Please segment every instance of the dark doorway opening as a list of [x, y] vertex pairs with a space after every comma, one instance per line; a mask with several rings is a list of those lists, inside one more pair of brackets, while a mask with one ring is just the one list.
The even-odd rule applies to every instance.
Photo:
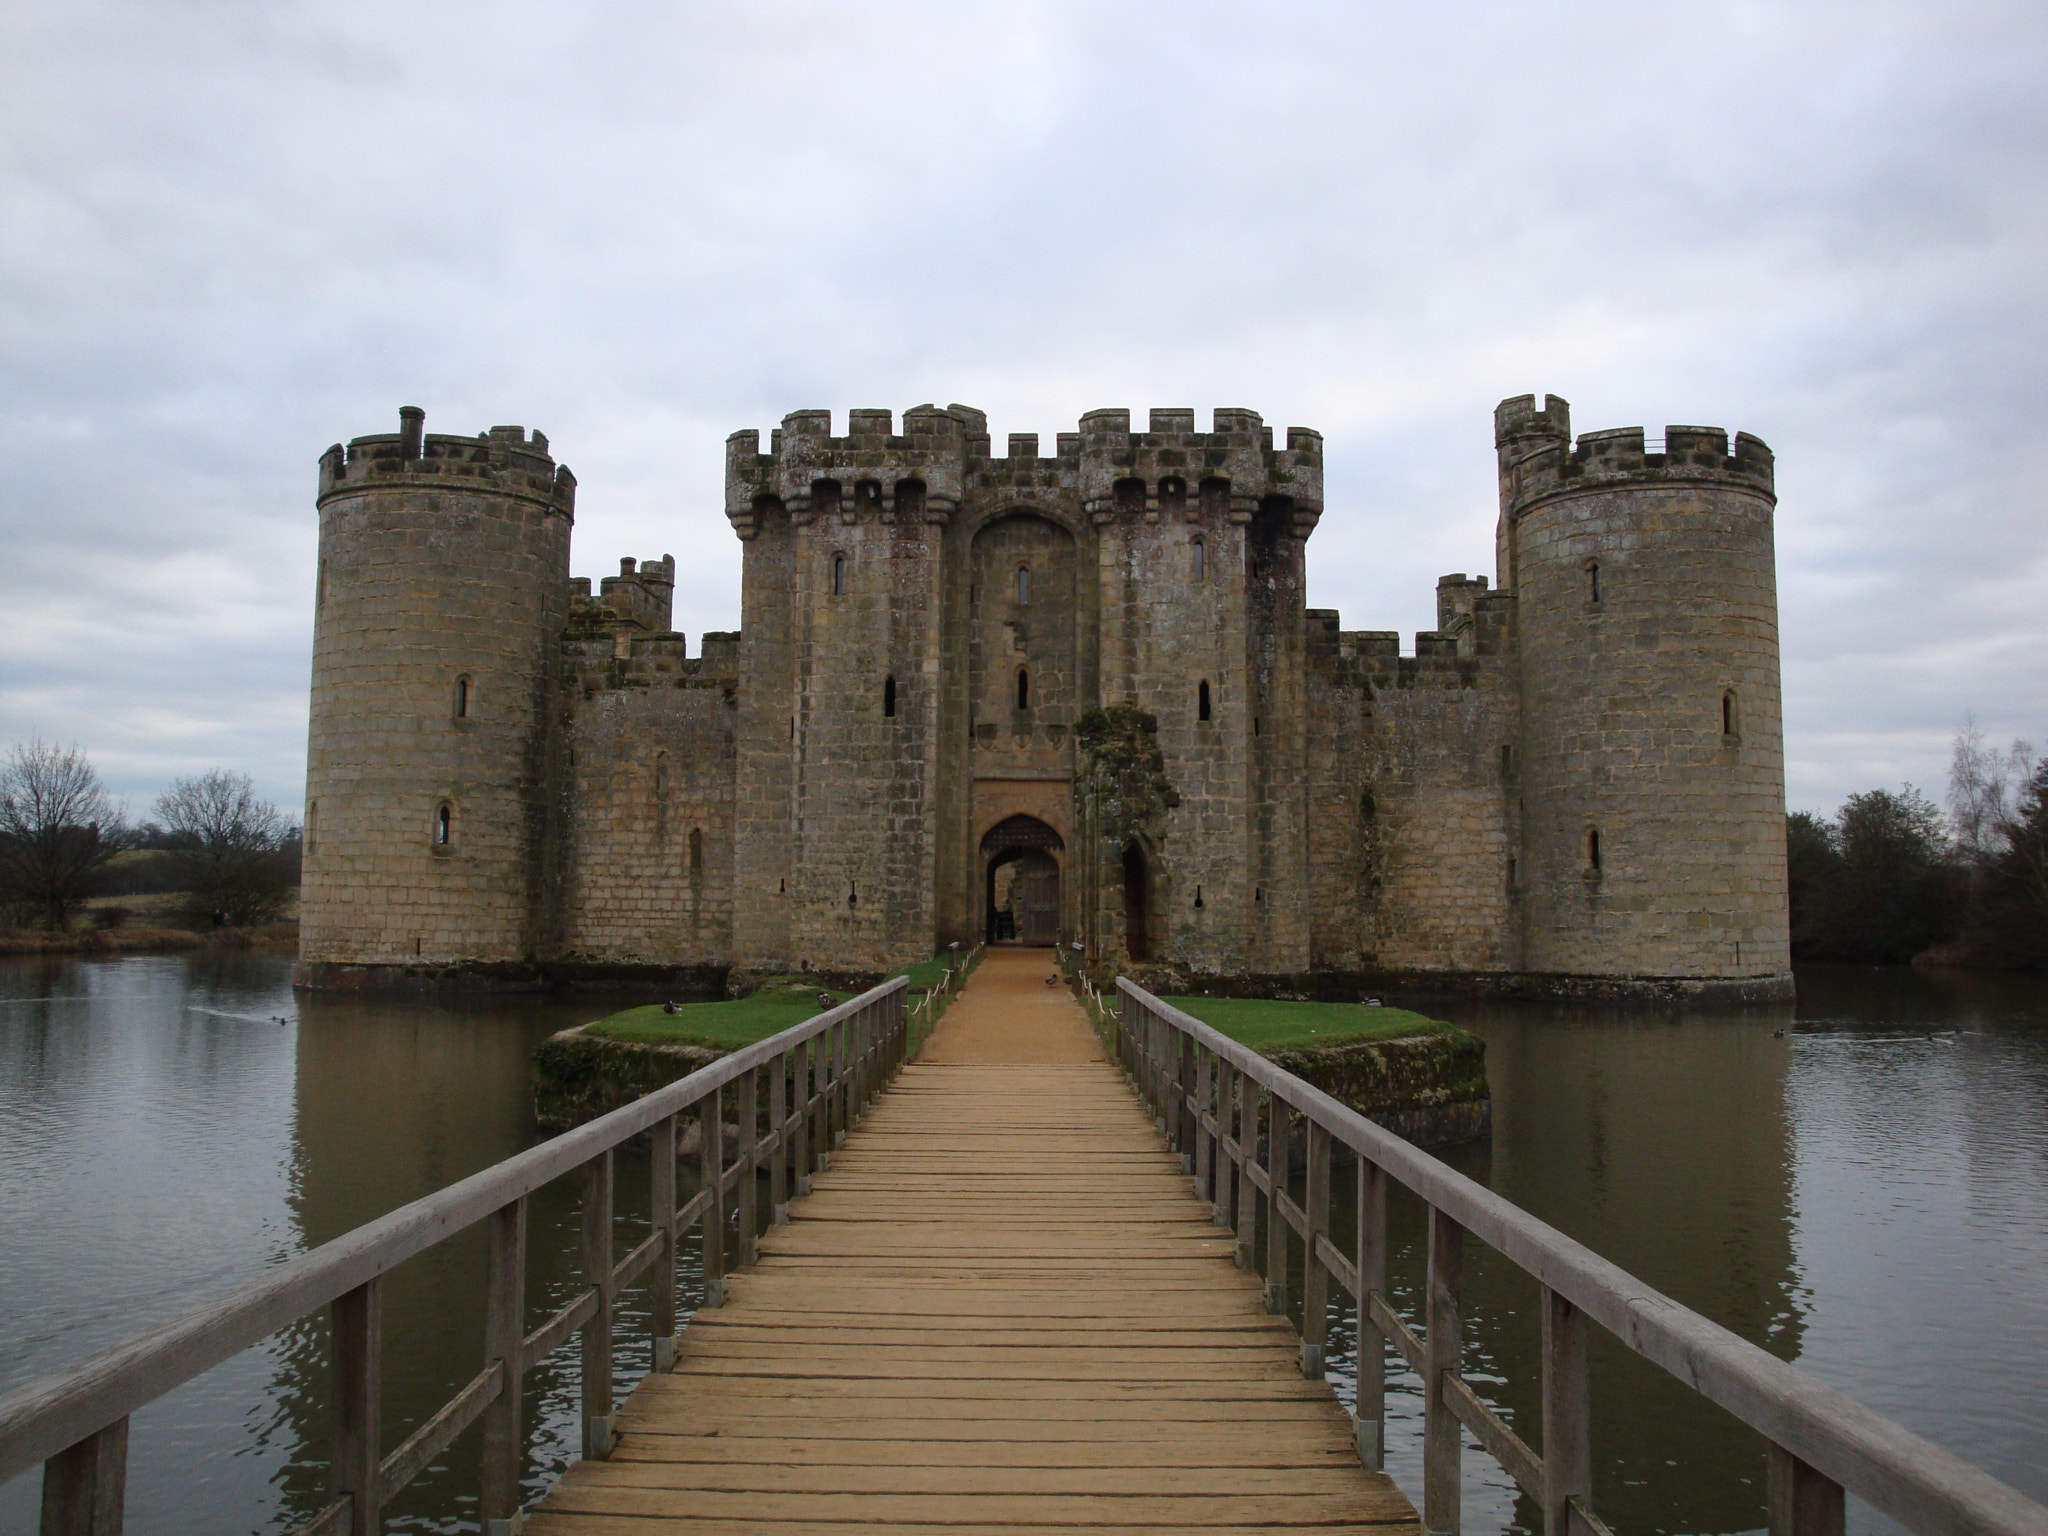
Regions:
[[1132, 961], [1147, 961], [1150, 957], [1148, 873], [1143, 853], [1136, 843], [1128, 844], [1122, 858], [1125, 914], [1125, 945], [1127, 954]]
[[1041, 947], [1055, 945], [1059, 940], [1060, 870], [1057, 861], [1046, 851], [1033, 849], [1008, 852], [989, 862], [987, 878], [988, 937], [990, 942], [1012, 942]]
[[1052, 946], [1060, 941], [1062, 896], [1060, 855], [1064, 850], [1064, 841], [1052, 827], [1034, 817], [1018, 814], [1005, 819], [982, 837], [981, 852], [984, 860], [985, 936], [989, 943], [1015, 942], [1036, 946]]

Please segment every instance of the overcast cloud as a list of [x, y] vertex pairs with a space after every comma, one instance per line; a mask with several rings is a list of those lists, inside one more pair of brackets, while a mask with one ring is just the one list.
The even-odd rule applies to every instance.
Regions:
[[2031, 4], [969, 4], [48, 4], [12, 0], [0, 26], [0, 739], [78, 740], [139, 811], [171, 775], [227, 764], [294, 810], [301, 800], [318, 455], [334, 439], [394, 429], [398, 404], [425, 406], [430, 431], [539, 426], [580, 479], [575, 570], [600, 575], [622, 555], [678, 555], [677, 628], [737, 627], [739, 549], [721, 515], [723, 437], [800, 408], [976, 403], [995, 431], [1058, 432], [1095, 406], [1242, 405], [1327, 434], [1330, 505], [1310, 549], [1311, 600], [1359, 628], [1428, 628], [1438, 574], [1492, 569], [1492, 404], [1531, 390], [1569, 397], [1578, 429], [1688, 421], [1756, 432], [1776, 449], [1788, 770], [1795, 809], [1904, 779], [1940, 791], [1952, 732], [1970, 709], [1994, 739], [2048, 736], [2048, 307], [2044, 301], [2048, 9]]

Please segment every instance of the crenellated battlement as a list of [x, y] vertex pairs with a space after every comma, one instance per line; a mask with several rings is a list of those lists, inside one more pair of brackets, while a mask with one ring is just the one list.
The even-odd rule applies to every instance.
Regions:
[[1220, 516], [1243, 523], [1276, 498], [1292, 513], [1292, 531], [1305, 538], [1323, 506], [1323, 440], [1310, 428], [1289, 428], [1283, 448], [1256, 412], [1218, 407], [1209, 432], [1198, 432], [1192, 408], [1154, 408], [1144, 431], [1134, 431], [1128, 409], [1102, 409], [1082, 416], [1078, 431], [1055, 434], [1053, 455], [1044, 456], [1038, 433], [1009, 434], [1002, 457], [994, 454], [984, 412], [958, 404], [905, 411], [899, 434], [887, 409], [850, 410], [844, 436], [833, 436], [829, 410], [792, 411], [772, 433], [765, 454], [757, 429], [733, 433], [727, 443], [727, 514], [742, 539], [754, 537], [760, 507], [778, 504], [800, 525], [816, 518], [947, 521], [974, 491], [1051, 493], [1070, 495], [1100, 524], [1128, 514], [1156, 522], [1161, 515]]
[[675, 565], [672, 554], [654, 560], [621, 559], [619, 575], [604, 577], [594, 594], [590, 578], [570, 578], [569, 627], [573, 634], [610, 636], [621, 656], [636, 637], [670, 632]]
[[1503, 513], [1512, 518], [1555, 498], [1630, 485], [1708, 484], [1752, 491], [1775, 504], [1773, 453], [1759, 438], [1738, 432], [1731, 447], [1726, 429], [1683, 425], [1667, 426], [1661, 442], [1651, 442], [1641, 426], [1582, 433], [1572, 440], [1568, 402], [1548, 395], [1540, 411], [1532, 394], [1503, 400], [1494, 413]]
[[420, 489], [480, 494], [526, 501], [573, 520], [576, 479], [569, 469], [552, 460], [545, 435], [535, 430], [530, 437], [521, 426], [495, 426], [473, 438], [424, 433], [424, 413], [419, 407], [403, 407], [398, 433], [362, 436], [330, 447], [320, 458], [318, 502], [369, 490]]
[[629, 633], [618, 639], [597, 630], [570, 630], [563, 647], [576, 687], [587, 700], [605, 692], [669, 687], [680, 688], [712, 687], [730, 689], [737, 686], [739, 661], [738, 632], [707, 632], [702, 636], [701, 654], [693, 659], [688, 653], [687, 637], [679, 632]]
[[988, 456], [984, 413], [966, 407], [922, 405], [904, 413], [902, 434], [893, 432], [893, 412], [869, 407], [848, 412], [848, 433], [832, 436], [830, 410], [792, 411], [770, 435], [769, 451], [762, 453], [758, 429], [735, 432], [727, 440], [726, 511], [739, 537], [749, 539], [756, 533], [756, 509], [765, 502], [780, 503], [799, 524], [821, 516], [856, 520], [864, 516], [944, 524], [959, 507], [969, 461]]

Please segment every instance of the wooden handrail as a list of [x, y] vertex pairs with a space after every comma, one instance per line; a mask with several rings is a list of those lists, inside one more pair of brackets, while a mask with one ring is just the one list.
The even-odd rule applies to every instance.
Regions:
[[[792, 1028], [720, 1058], [695, 1073], [289, 1260], [167, 1324], [151, 1327], [71, 1367], [0, 1396], [0, 1483], [45, 1463], [44, 1532], [119, 1532], [128, 1419], [136, 1410], [322, 1307], [337, 1309], [337, 1498], [306, 1529], [376, 1530], [376, 1509], [427, 1462], [418, 1452], [510, 1399], [486, 1438], [500, 1465], [486, 1467], [486, 1504], [516, 1497], [516, 1461], [525, 1448], [516, 1426], [519, 1381], [542, 1347], [585, 1334], [585, 1451], [602, 1456], [609, 1438], [612, 1292], [630, 1275], [664, 1259], [669, 1285], [657, 1283], [656, 1324], [673, 1332], [676, 1243], [685, 1228], [700, 1225], [705, 1236], [707, 1287], [726, 1272], [726, 1212], [753, 1218], [755, 1175], [771, 1170], [771, 1200], [780, 1203], [778, 1173], [792, 1143], [800, 1149], [799, 1184], [819, 1165], [832, 1137], [814, 1143], [808, 1130], [815, 1119], [842, 1136], [905, 1054], [904, 977], [896, 977]], [[494, 1218], [491, 1297], [479, 1297], [495, 1351], [482, 1370], [388, 1458], [377, 1442], [379, 1276], [469, 1227]], [[584, 1287], [530, 1337], [521, 1330], [525, 1201], [535, 1190], [580, 1169], [592, 1208], [586, 1221]], [[653, 1179], [655, 1252], [636, 1251], [615, 1268], [609, 1258], [610, 1158], [616, 1147], [647, 1131], [674, 1155], [676, 1117], [694, 1109], [703, 1120], [701, 1194], [676, 1211], [674, 1176]], [[796, 1074], [795, 1102], [785, 1107], [774, 1092], [767, 1135], [756, 1137], [758, 1073], [766, 1066], [775, 1088]], [[722, 1143], [722, 1100], [740, 1083], [741, 1133], [731, 1162]], [[757, 1234], [742, 1229], [735, 1260], [750, 1264]], [[514, 1510], [485, 1508], [487, 1523], [506, 1528]]]
[[[1117, 1056], [1217, 1210], [1217, 1223], [1237, 1227], [1239, 1263], [1251, 1267], [1256, 1200], [1263, 1193], [1269, 1211], [1268, 1306], [1283, 1311], [1287, 1245], [1299, 1236], [1311, 1289], [1333, 1281], [1350, 1293], [1361, 1316], [1360, 1443], [1374, 1465], [1381, 1455], [1380, 1382], [1372, 1380], [1368, 1351], [1390, 1334], [1422, 1369], [1425, 1384], [1425, 1527], [1439, 1535], [1457, 1530], [1457, 1422], [1464, 1422], [1544, 1508], [1549, 1536], [1602, 1529], [1591, 1513], [1585, 1433], [1585, 1352], [1580, 1319], [1589, 1319], [1761, 1434], [1772, 1448], [1770, 1505], [1773, 1536], [1827, 1536], [1840, 1531], [1844, 1489], [1923, 1536], [2048, 1536], [2048, 1507], [1655, 1290], [1596, 1253], [1220, 1032], [1119, 976], [1115, 986], [1129, 1010], [1110, 1014]], [[1544, 1290], [1545, 1444], [1541, 1455], [1524, 1444], [1457, 1374], [1459, 1250], [1466, 1235], [1480, 1240], [1536, 1280]], [[1426, 1329], [1420, 1345], [1380, 1292], [1384, 1263], [1383, 1177], [1392, 1177], [1424, 1201], [1432, 1214]], [[1327, 1170], [1316, 1169], [1318, 1134], [1348, 1148], [1360, 1164], [1359, 1259], [1339, 1264], [1329, 1226]], [[1309, 1207], [1305, 1212], [1287, 1196], [1288, 1120], [1306, 1120], [1311, 1144]], [[1304, 1341], [1304, 1371], [1320, 1375], [1320, 1337]], [[1258, 1160], [1260, 1118], [1268, 1121], [1266, 1166]]]

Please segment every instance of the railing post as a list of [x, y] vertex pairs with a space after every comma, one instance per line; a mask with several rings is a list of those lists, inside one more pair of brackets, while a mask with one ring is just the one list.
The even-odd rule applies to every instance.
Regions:
[[1174, 1042], [1175, 1084], [1174, 1090], [1175, 1120], [1179, 1128], [1179, 1146], [1185, 1171], [1191, 1176], [1195, 1174], [1199, 1137], [1199, 1105], [1194, 1093], [1197, 1070], [1195, 1046], [1192, 1037], [1176, 1027], [1168, 1025]]
[[1300, 1365], [1304, 1378], [1319, 1379], [1323, 1376], [1328, 1326], [1329, 1272], [1316, 1250], [1316, 1238], [1327, 1235], [1330, 1224], [1331, 1137], [1327, 1128], [1312, 1119], [1307, 1124], [1306, 1236], [1304, 1240], [1304, 1304]]
[[829, 1149], [834, 1152], [842, 1147], [851, 1123], [851, 1104], [849, 1091], [850, 1025], [843, 1019], [831, 1029], [832, 1045], [832, 1090], [828, 1100], [831, 1126]]
[[679, 1259], [677, 1222], [677, 1115], [668, 1115], [650, 1128], [650, 1199], [652, 1228], [663, 1239], [649, 1282], [653, 1369], [659, 1374], [673, 1370], [677, 1340], [677, 1267]]
[[[1220, 1111], [1212, 1101], [1213, 1073], [1213, 1053], [1203, 1046], [1195, 1046], [1194, 1190], [1197, 1200], [1214, 1202], [1215, 1129], [1220, 1129]], [[1205, 1114], [1209, 1124], [1204, 1124]]]
[[814, 1037], [801, 1042], [794, 1048], [795, 1064], [794, 1084], [796, 1096], [794, 1133], [796, 1137], [795, 1154], [792, 1161], [793, 1187], [795, 1195], [809, 1194], [813, 1162], [814, 1131], [812, 1102], [815, 1095], [815, 1071], [816, 1041]]
[[1377, 1469], [1384, 1466], [1385, 1372], [1385, 1336], [1373, 1314], [1372, 1301], [1384, 1294], [1387, 1259], [1386, 1206], [1387, 1175], [1379, 1166], [1361, 1155], [1357, 1156], [1357, 1243], [1355, 1257], [1358, 1277], [1357, 1312], [1358, 1357], [1355, 1420], [1356, 1439], [1362, 1464]]
[[1570, 1501], [1577, 1498], [1583, 1506], [1591, 1494], [1590, 1387], [1585, 1316], [1566, 1299], [1545, 1287], [1541, 1291], [1543, 1308], [1542, 1329], [1543, 1516], [1545, 1536], [1571, 1536]]
[[584, 1163], [582, 1183], [581, 1258], [583, 1282], [595, 1292], [595, 1311], [582, 1330], [580, 1389], [583, 1426], [583, 1456], [591, 1460], [607, 1459], [612, 1446], [613, 1218], [613, 1153], [609, 1150]]
[[43, 1463], [40, 1536], [120, 1536], [124, 1517], [126, 1461], [129, 1420], [124, 1417], [66, 1448]]
[[333, 1371], [334, 1441], [333, 1477], [336, 1495], [349, 1500], [349, 1536], [378, 1536], [382, 1529], [380, 1489], [381, 1433], [381, 1305], [378, 1279], [372, 1279], [337, 1298], [331, 1308]]
[[1240, 1269], [1250, 1272], [1256, 1271], [1255, 1249], [1258, 1194], [1253, 1174], [1257, 1159], [1257, 1148], [1260, 1131], [1260, 1102], [1256, 1085], [1248, 1074], [1234, 1068], [1233, 1075], [1239, 1102], [1237, 1115], [1239, 1150], [1236, 1172], [1236, 1193], [1234, 1205], [1236, 1224], [1234, 1259]]
[[1236, 1072], [1224, 1059], [1216, 1057], [1213, 1070], [1216, 1131], [1212, 1151], [1212, 1221], [1215, 1226], [1228, 1230], [1235, 1226], [1235, 1165], [1225, 1148], [1226, 1138], [1235, 1142], [1237, 1135]]
[[501, 1391], [482, 1417], [481, 1514], [486, 1536], [514, 1536], [520, 1524], [520, 1474], [523, 1462], [522, 1405], [524, 1362], [523, 1324], [526, 1228], [526, 1198], [521, 1196], [492, 1214], [487, 1223], [488, 1264], [485, 1321], [485, 1360], [501, 1364]]
[[709, 1202], [701, 1220], [702, 1258], [706, 1308], [722, 1306], [725, 1286], [727, 1209], [724, 1182], [723, 1109], [724, 1085], [719, 1086], [699, 1100], [700, 1145], [698, 1162], [700, 1188], [709, 1192]]
[[738, 1171], [736, 1198], [739, 1238], [736, 1267], [744, 1269], [753, 1265], [757, 1259], [759, 1234], [757, 1197], [759, 1091], [758, 1068], [750, 1068], [735, 1079], [738, 1132], [735, 1160]]
[[1455, 1536], [1460, 1528], [1460, 1471], [1461, 1429], [1444, 1390], [1444, 1381], [1460, 1370], [1462, 1347], [1461, 1317], [1463, 1229], [1450, 1217], [1432, 1206], [1429, 1221], [1424, 1390], [1424, 1527], [1430, 1536]]
[[1149, 1053], [1152, 1066], [1153, 1109], [1158, 1129], [1172, 1148], [1178, 1126], [1177, 1116], [1171, 1114], [1171, 1065], [1169, 1043], [1173, 1032], [1156, 1013], [1148, 1009], [1149, 1039]]
[[769, 1175], [770, 1221], [772, 1225], [786, 1224], [788, 1220], [788, 1172], [791, 1135], [787, 1099], [792, 1054], [785, 1051], [770, 1063], [769, 1106], [772, 1140]]
[[1768, 1536], [1843, 1536], [1845, 1521], [1844, 1488], [1790, 1452], [1774, 1444], [1768, 1448]]
[[1268, 1164], [1269, 1189], [1265, 1305], [1270, 1314], [1286, 1316], [1290, 1225], [1282, 1211], [1280, 1202], [1289, 1178], [1292, 1112], [1279, 1093], [1269, 1093]]

